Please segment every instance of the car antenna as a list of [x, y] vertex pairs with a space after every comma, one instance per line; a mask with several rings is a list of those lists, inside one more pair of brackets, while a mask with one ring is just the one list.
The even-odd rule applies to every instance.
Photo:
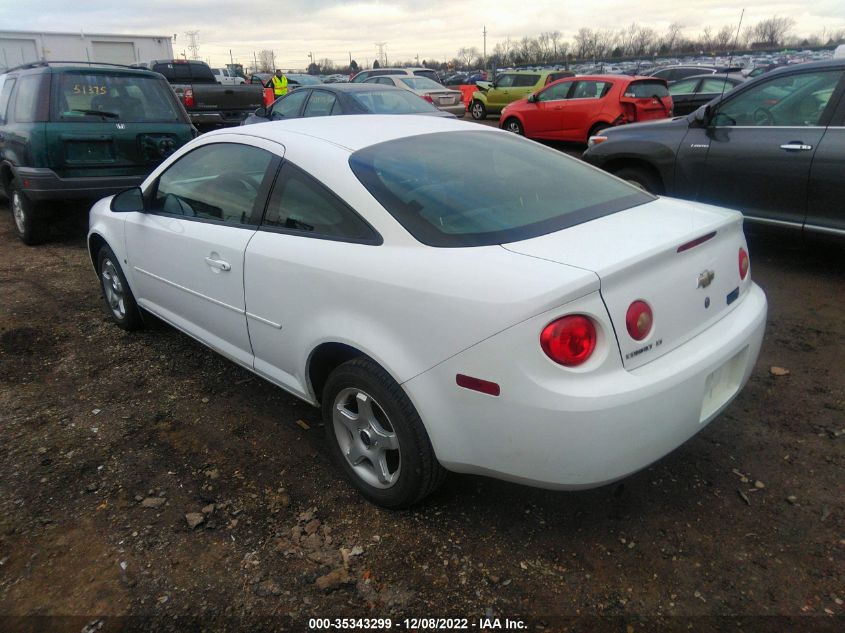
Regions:
[[721, 101], [724, 95], [727, 83], [727, 78], [730, 71], [733, 55], [735, 50], [738, 45], [738, 40], [741, 29], [741, 25], [743, 20], [745, 8], [743, 8], [741, 14], [736, 34], [733, 48], [730, 53], [727, 67], [725, 70], [725, 78], [723, 82], [722, 90], [720, 96], [719, 101]]

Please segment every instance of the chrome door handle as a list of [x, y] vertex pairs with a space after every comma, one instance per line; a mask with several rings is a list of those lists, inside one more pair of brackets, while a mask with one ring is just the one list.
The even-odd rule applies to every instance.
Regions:
[[780, 148], [787, 151], [808, 151], [813, 149], [813, 146], [799, 142], [792, 142], [780, 145]]
[[225, 272], [231, 271], [231, 266], [229, 263], [222, 260], [218, 260], [211, 257], [206, 257], [205, 260], [206, 263], [213, 268], [215, 268]]

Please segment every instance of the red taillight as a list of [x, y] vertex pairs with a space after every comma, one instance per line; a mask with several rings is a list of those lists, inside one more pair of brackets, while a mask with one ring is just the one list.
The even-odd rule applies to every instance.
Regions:
[[650, 333], [653, 321], [653, 315], [651, 309], [647, 303], [641, 300], [635, 300], [629, 307], [626, 314], [626, 325], [629, 335], [636, 340], [642, 340]]
[[195, 104], [193, 92], [194, 91], [190, 88], [184, 90], [183, 97], [183, 102], [186, 107], [193, 107]]
[[597, 336], [595, 325], [588, 317], [581, 315], [569, 315], [556, 320], [549, 324], [543, 329], [540, 339], [543, 351], [555, 362], [565, 366], [571, 367], [579, 365], [587, 361], [595, 349]]
[[750, 265], [749, 257], [745, 249], [741, 247], [739, 250], [738, 258], [739, 272], [741, 280], [745, 279], [748, 273]]
[[429, 95], [421, 95], [422, 98], [426, 101], [433, 104], [433, 98]]

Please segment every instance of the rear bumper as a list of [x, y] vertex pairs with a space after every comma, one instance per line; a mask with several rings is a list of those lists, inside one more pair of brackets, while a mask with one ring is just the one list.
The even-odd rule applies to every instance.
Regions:
[[[765, 328], [767, 301], [761, 289], [751, 283], [739, 306], [704, 332], [674, 350], [635, 370], [624, 370], [618, 357], [607, 371], [567, 372], [538, 356], [537, 335], [551, 317], [543, 314], [497, 335], [403, 384], [422, 417], [439, 460], [449, 470], [486, 475], [550, 489], [572, 489], [596, 487], [624, 477], [652, 464], [699, 432], [732, 401], [748, 380], [759, 353]], [[455, 378], [459, 372], [499, 383], [502, 395], [495, 397], [456, 387]]]
[[459, 118], [463, 117], [466, 112], [466, 108], [462, 102], [459, 102], [458, 104], [451, 106], [436, 106], [440, 109], [444, 111], [454, 115]]
[[222, 112], [189, 112], [189, 116], [192, 124], [196, 126], [238, 126], [254, 111], [248, 110], [246, 111]]
[[86, 200], [94, 200], [118, 193], [126, 189], [140, 185], [146, 177], [145, 175], [93, 177], [61, 178], [54, 171], [44, 168], [17, 168], [16, 176], [28, 198], [35, 201]]

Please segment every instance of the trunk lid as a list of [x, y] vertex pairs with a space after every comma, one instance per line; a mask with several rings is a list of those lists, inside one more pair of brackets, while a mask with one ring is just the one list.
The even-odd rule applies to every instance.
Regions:
[[[511, 251], [593, 271], [600, 277], [600, 291], [614, 327], [624, 367], [633, 369], [656, 359], [702, 332], [733, 309], [750, 286], [750, 274], [742, 281], [739, 274], [739, 248], [746, 248], [741, 214], [714, 207], [671, 199], [659, 199], [652, 202], [533, 239], [503, 245]], [[637, 341], [627, 332], [626, 312], [635, 300], [644, 300], [650, 307], [654, 317], [651, 331], [643, 340]], [[701, 243], [684, 249], [690, 242], [705, 237]]]

